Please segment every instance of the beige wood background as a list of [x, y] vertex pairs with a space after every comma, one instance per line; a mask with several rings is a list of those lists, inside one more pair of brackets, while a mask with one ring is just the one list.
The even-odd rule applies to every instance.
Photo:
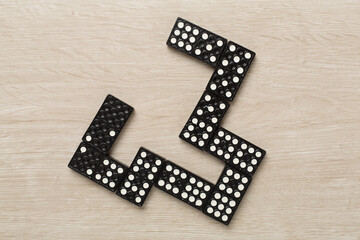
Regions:
[[[360, 239], [360, 1], [355, 1], [234, 1], [87, 1], [83, 0], [45, 1], [3, 1], [0, 6], [0, 239], [348, 239]], [[156, 188], [152, 190], [143, 209], [136, 207], [67, 168], [67, 164], [105, 96], [110, 93], [133, 106], [136, 110], [111, 151], [111, 155], [129, 166], [139, 146], [144, 146], [213, 182], [217, 180], [223, 166], [222, 162], [180, 140], [178, 135], [210, 78], [212, 69], [199, 61], [168, 48], [165, 43], [174, 21], [178, 15], [257, 52], [256, 59], [222, 125], [237, 134], [267, 150], [267, 154], [230, 226], [226, 227]]]

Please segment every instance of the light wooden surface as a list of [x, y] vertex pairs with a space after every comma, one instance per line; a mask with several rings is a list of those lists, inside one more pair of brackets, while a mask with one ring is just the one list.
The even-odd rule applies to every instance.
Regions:
[[[94, 1], [77, 0], [41, 1], [0, 1], [0, 239], [360, 239], [360, 1], [298, 1], [292, 2], [256, 1], [112, 1], [108, 0]], [[136, 207], [67, 168], [67, 164], [105, 96], [110, 93], [133, 106], [135, 111], [113, 148], [110, 155], [129, 166], [139, 146], [144, 146], [213, 182], [217, 179], [223, 166], [222, 162], [180, 140], [178, 135], [210, 78], [212, 69], [199, 61], [168, 48], [165, 43], [174, 21], [178, 15], [255, 51], [257, 55], [248, 75], [222, 124], [226, 128], [267, 150], [267, 154], [230, 226], [226, 227], [157, 189], [152, 190], [143, 209]]]

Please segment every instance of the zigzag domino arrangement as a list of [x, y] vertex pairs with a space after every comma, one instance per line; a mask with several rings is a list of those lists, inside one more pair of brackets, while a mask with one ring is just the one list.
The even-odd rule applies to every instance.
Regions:
[[[180, 138], [197, 148], [208, 152], [214, 156], [227, 163], [217, 183], [214, 188], [214, 191], [203, 208], [204, 213], [217, 220], [225, 224], [229, 224], [237, 208], [251, 181], [253, 175], [264, 157], [266, 152], [253, 144], [239, 137], [220, 126], [221, 121], [230, 105], [227, 101], [232, 101], [236, 94], [255, 56], [254, 52], [241, 46], [231, 41], [226, 43], [226, 39], [201, 28], [194, 24], [179, 17], [176, 21], [168, 40], [167, 44], [172, 47], [197, 58], [211, 65], [216, 67], [202, 96], [179, 135]], [[188, 33], [195, 31], [201, 33], [194, 41], [188, 41]], [[214, 48], [214, 43], [218, 41], [222, 42], [217, 48]], [[212, 49], [221, 50], [213, 53]], [[208, 36], [212, 40], [209, 44]]]
[[220, 123], [230, 105], [227, 101], [232, 101], [253, 60], [255, 53], [241, 46], [215, 34], [181, 18], [178, 18], [167, 41], [168, 45], [188, 54], [216, 68], [210, 80], [206, 89], [180, 134], [180, 138], [201, 150], [205, 150], [226, 163], [224, 168], [216, 184], [212, 184], [208, 181], [141, 146], [129, 168], [108, 155], [111, 147], [133, 111], [132, 107], [111, 95], [107, 96], [83, 137], [79, 146], [69, 163], [68, 167], [98, 184], [115, 193], [122, 198], [140, 207], [143, 205], [153, 185], [172, 196], [184, 202], [225, 225], [229, 224], [250, 184], [252, 177], [265, 155], [265, 151], [225, 129], [220, 127]]

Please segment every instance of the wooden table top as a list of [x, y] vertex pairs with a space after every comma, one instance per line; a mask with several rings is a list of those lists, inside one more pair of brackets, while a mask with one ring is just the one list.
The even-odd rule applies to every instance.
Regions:
[[[0, 239], [264, 239], [360, 239], [360, 3], [356, 1], [296, 1], [292, 2], [272, 1], [135, 1], [47, 1], [41, 0], [36, 3], [17, 1], [1, 1], [0, 10]], [[220, 160], [196, 149], [177, 137], [212, 74], [212, 68], [195, 59], [167, 47], [165, 42], [178, 15], [256, 52], [256, 57], [248, 74], [222, 123], [223, 127], [265, 149], [267, 154], [230, 225], [224, 226], [191, 207], [155, 188], [151, 192], [143, 208], [138, 208], [70, 170], [67, 165], [87, 128], [106, 95], [110, 93], [134, 107], [135, 111], [111, 151], [112, 156], [129, 166], [139, 147], [143, 146], [173, 161], [212, 182], [216, 181], [224, 165]]]

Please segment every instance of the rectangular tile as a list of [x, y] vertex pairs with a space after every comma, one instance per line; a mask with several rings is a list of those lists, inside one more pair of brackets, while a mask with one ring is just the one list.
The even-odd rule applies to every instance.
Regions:
[[107, 96], [83, 137], [83, 141], [92, 146], [96, 148], [104, 153], [108, 153], [112, 145], [121, 131], [132, 112], [133, 108], [120, 100], [109, 94]]
[[179, 137], [192, 145], [202, 150], [207, 146], [212, 136], [223, 118], [229, 107], [229, 104], [217, 97], [213, 94], [207, 91], [205, 91], [198, 102], [190, 117], [181, 132]]
[[82, 142], [77, 149], [70, 162], [67, 166], [77, 172], [109, 190], [114, 192], [119, 186], [120, 182], [128, 169], [124, 164], [122, 164], [109, 156], [101, 152], [97, 149], [87, 144]]
[[114, 159], [109, 156], [104, 156], [100, 162], [99, 163], [95, 170], [95, 173], [93, 177], [93, 180], [97, 183], [113, 192], [120, 186], [120, 183], [123, 178], [128, 170], [128, 167]]
[[230, 41], [227, 46], [218, 64], [213, 73], [207, 86], [208, 90], [212, 91], [223, 98], [229, 101], [233, 100], [255, 56], [254, 52], [239, 45], [235, 43]]
[[211, 195], [208, 201], [204, 206], [203, 213], [204, 213], [214, 219], [226, 225], [230, 225], [229, 224], [236, 211], [238, 207], [239, 203], [225, 193], [221, 191], [215, 190]]
[[200, 210], [202, 210], [204, 205], [207, 201], [207, 200], [210, 196], [214, 188], [214, 184], [213, 184], [202, 178], [188, 171], [187, 172], [189, 177], [188, 178], [185, 182], [185, 186], [181, 192], [181, 200], [186, 203]]
[[218, 62], [223, 51], [226, 46], [227, 40], [224, 38], [207, 30], [196, 25], [186, 20], [181, 18], [177, 18], [169, 37], [167, 41], [167, 45], [181, 51], [194, 57], [214, 67], [215, 67]]
[[142, 178], [138, 175], [133, 173], [134, 172], [128, 170], [127, 175], [121, 183], [119, 188], [116, 193], [119, 196], [140, 207], [144, 204], [153, 184], [153, 183], [144, 178]]
[[156, 182], [155, 183], [155, 187], [156, 187], [173, 196], [179, 199], [181, 199], [181, 194], [189, 177], [187, 170], [186, 170], [174, 163], [170, 161], [166, 161], [162, 170]]
[[245, 194], [251, 182], [251, 177], [241, 172], [230, 166], [226, 165], [225, 166], [217, 181], [216, 186], [217, 189], [224, 192], [234, 199], [236, 202], [240, 202]]
[[191, 172], [169, 161], [166, 161], [165, 166], [155, 186], [160, 189], [167, 193], [197, 209], [202, 210], [203, 206], [207, 201], [214, 188], [214, 184], [213, 184]]
[[130, 167], [131, 171], [135, 174], [140, 176], [142, 178], [147, 179], [147, 181], [154, 182], [157, 178], [161, 171], [162, 167], [165, 161], [165, 159], [158, 155], [143, 147], [141, 147], [138, 151]]
[[266, 154], [266, 151], [249, 142], [227, 130], [221, 127], [219, 127], [213, 136], [211, 140], [209, 145], [207, 146], [206, 151], [221, 160], [227, 163], [231, 166], [243, 172], [252, 176], [253, 175]]
[[94, 176], [95, 170], [99, 163], [103, 158], [103, 153], [98, 150], [97, 149], [82, 142], [81, 142], [74, 154], [68, 165], [68, 167], [86, 177], [90, 179]]

